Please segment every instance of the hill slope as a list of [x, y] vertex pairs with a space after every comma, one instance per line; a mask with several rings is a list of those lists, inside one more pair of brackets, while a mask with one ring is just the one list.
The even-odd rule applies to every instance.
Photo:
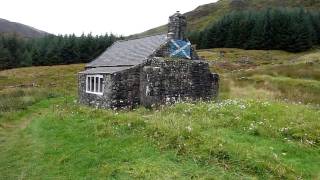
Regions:
[[30, 26], [25, 25], [20, 23], [8, 21], [9, 20], [1, 19], [0, 17], [0, 33], [5, 34], [14, 34], [14, 33], [26, 38], [35, 38], [42, 37], [49, 34], [49, 33], [37, 29]]
[[[215, 3], [206, 4], [198, 7], [194, 10], [183, 14], [187, 17], [188, 23], [188, 27], [189, 31], [198, 31], [204, 28], [210, 23], [218, 19], [222, 16], [229, 12], [236, 10], [259, 9], [270, 7], [304, 7], [311, 10], [315, 10], [320, 8], [320, 1], [314, 0], [266, 0], [220, 0]], [[166, 24], [149, 30], [137, 35], [139, 36], [150, 35], [154, 34], [163, 33], [167, 31]]]

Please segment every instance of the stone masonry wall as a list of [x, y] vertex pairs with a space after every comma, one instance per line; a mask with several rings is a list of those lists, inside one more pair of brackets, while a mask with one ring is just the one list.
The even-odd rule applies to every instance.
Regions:
[[104, 90], [103, 95], [101, 95], [86, 93], [86, 74], [79, 74], [79, 79], [78, 77], [79, 83], [79, 103], [99, 108], [110, 108], [114, 109], [121, 108], [130, 108], [135, 106], [140, 103], [140, 92], [139, 88], [140, 84], [140, 72], [143, 65], [139, 65], [129, 69], [110, 74], [103, 74], [104, 83]]
[[171, 16], [169, 17], [168, 30], [168, 34], [170, 38], [175, 39], [186, 40], [187, 26], [187, 24], [186, 17], [178, 12]]
[[110, 108], [114, 109], [123, 108], [130, 108], [140, 105], [149, 107], [155, 105], [178, 102], [179, 101], [209, 100], [218, 95], [219, 82], [219, 78], [217, 74], [212, 74], [207, 63], [202, 61], [179, 59], [152, 58], [145, 63], [126, 70], [110, 74], [103, 74], [104, 82], [104, 91], [103, 95], [99, 95], [86, 93], [86, 74], [79, 74], [79, 101], [83, 104], [99, 108]]
[[191, 101], [200, 99], [205, 100], [209, 100], [218, 95], [219, 82], [219, 78], [217, 74], [213, 74], [210, 72], [208, 64], [202, 61], [189, 60], [179, 59], [175, 59], [167, 60], [163, 58], [151, 59], [149, 65], [143, 67], [142, 72], [140, 78], [140, 101], [141, 105], [146, 106], [150, 106], [159, 104], [172, 103], [183, 100], [191, 100]]
[[102, 108], [107, 108], [111, 107], [110, 99], [111, 95], [111, 91], [110, 91], [112, 84], [111, 79], [111, 75], [109, 74], [101, 74], [99, 75], [103, 75], [103, 79], [104, 83], [103, 82], [104, 87], [104, 91], [103, 95], [98, 95], [94, 94], [86, 93], [86, 78], [87, 74], [78, 74], [78, 88], [79, 102], [82, 104], [99, 108], [104, 107]]
[[112, 74], [111, 78], [111, 82], [113, 82], [113, 86], [111, 88], [111, 104], [112, 108], [116, 109], [119, 108], [131, 108], [136, 106], [140, 104], [140, 75], [142, 68], [144, 64], [142, 64], [132, 68]]

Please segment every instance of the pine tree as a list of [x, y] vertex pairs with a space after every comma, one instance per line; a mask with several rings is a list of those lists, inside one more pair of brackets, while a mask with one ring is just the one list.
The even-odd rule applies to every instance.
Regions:
[[254, 27], [251, 32], [250, 38], [249, 38], [247, 46], [248, 49], [261, 49], [263, 48], [262, 44], [264, 43], [264, 25], [262, 16], [257, 14], [255, 17]]
[[240, 47], [240, 37], [239, 39], [240, 31], [240, 22], [242, 18], [243, 18], [241, 14], [237, 12], [238, 13], [234, 13], [229, 16], [228, 15], [229, 24], [230, 24], [228, 29], [227, 30], [227, 36], [225, 44], [225, 47], [234, 48]]
[[10, 51], [9, 50], [5, 48], [0, 44], [0, 70], [11, 68], [10, 66], [10, 62], [12, 58], [11, 55]]
[[200, 40], [199, 48], [202, 49], [208, 48], [208, 38], [207, 36], [208, 32], [207, 34], [207, 29], [205, 30], [200, 32], [199, 42]]
[[25, 67], [32, 66], [32, 54], [27, 50], [25, 50], [21, 57], [20, 63], [20, 67], [21, 66]]
[[310, 14], [310, 20], [312, 24], [313, 28], [313, 35], [314, 37], [313, 36], [314, 40], [313, 38], [314, 43], [319, 45], [320, 43], [320, 13], [318, 12], [316, 13], [314, 12]]
[[193, 31], [188, 34], [188, 38], [191, 43], [196, 45], [200, 45], [201, 41], [200, 40], [200, 32], [196, 31]]
[[312, 36], [313, 36], [311, 23], [307, 17], [304, 10], [303, 9], [299, 9], [299, 10], [294, 11], [292, 17], [292, 22], [290, 27], [292, 32], [291, 38], [287, 49], [288, 51], [297, 52], [303, 51], [307, 50], [312, 47]]
[[254, 20], [255, 20], [254, 14], [250, 12], [246, 12], [240, 22], [240, 26], [239, 39], [239, 48], [249, 49], [248, 48], [248, 46], [251, 34], [255, 24]]
[[272, 21], [272, 10], [273, 9], [269, 8], [264, 12], [263, 17], [263, 34], [262, 49], [272, 49], [274, 46], [273, 26]]
[[205, 32], [205, 36], [203, 38], [202, 47], [207, 48], [213, 48], [218, 47], [218, 33], [219, 35], [218, 31], [217, 33], [218, 25], [214, 25], [206, 31]]

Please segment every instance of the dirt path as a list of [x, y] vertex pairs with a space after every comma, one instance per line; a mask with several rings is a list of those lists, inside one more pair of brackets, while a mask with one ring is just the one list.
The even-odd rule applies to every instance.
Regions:
[[11, 115], [16, 117], [17, 118], [12, 121], [5, 120], [1, 122], [0, 123], [0, 146], [2, 141], [6, 138], [10, 137], [11, 135], [15, 135], [19, 132], [25, 129], [29, 126], [33, 119], [40, 117], [38, 116], [42, 116], [47, 113], [48, 113], [49, 110], [51, 105], [48, 102], [48, 106], [41, 106], [39, 105], [45, 101], [49, 100], [45, 99], [28, 107], [27, 109], [19, 112], [14, 113]]

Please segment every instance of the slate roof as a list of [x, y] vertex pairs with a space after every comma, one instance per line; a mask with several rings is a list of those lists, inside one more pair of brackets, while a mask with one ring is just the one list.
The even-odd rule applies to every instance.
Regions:
[[84, 71], [80, 72], [80, 74], [98, 74], [96, 73], [103, 74], [111, 74], [115, 72], [121, 71], [132, 68], [132, 66], [126, 66], [122, 67], [101, 67], [91, 68]]
[[[87, 64], [86, 67], [94, 67], [127, 66], [132, 66], [140, 64], [151, 55], [163, 44], [167, 42], [167, 36], [164, 34], [160, 35], [156, 35], [137, 39], [129, 40], [118, 41], [116, 42], [97, 58], [90, 63]], [[103, 69], [98, 69], [101, 70]]]

